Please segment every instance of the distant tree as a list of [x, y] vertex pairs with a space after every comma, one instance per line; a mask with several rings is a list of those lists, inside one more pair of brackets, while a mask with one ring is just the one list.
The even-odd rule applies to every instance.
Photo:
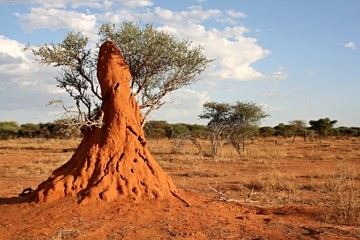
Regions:
[[155, 139], [164, 138], [168, 137], [168, 132], [169, 132], [171, 128], [170, 124], [165, 121], [147, 121], [144, 127], [145, 134], [147, 138], [151, 139]]
[[294, 120], [289, 122], [290, 129], [293, 135], [292, 143], [293, 142], [295, 141], [296, 136], [303, 136], [304, 140], [305, 141], [306, 141], [306, 137], [307, 125], [305, 121], [301, 120]]
[[21, 137], [26, 137], [31, 138], [36, 136], [40, 134], [40, 130], [39, 125], [31, 123], [27, 123], [25, 124], [21, 124], [18, 132]]
[[359, 136], [360, 132], [360, 128], [354, 127], [350, 127], [340, 126], [342, 127], [334, 128], [331, 131], [331, 135], [349, 137], [354, 137]]
[[[159, 30], [150, 24], [144, 26], [131, 22], [124, 22], [117, 27], [113, 24], [109, 23], [102, 25], [99, 29], [99, 34], [102, 40], [112, 40], [119, 46], [132, 74], [131, 85], [131, 91], [137, 98], [144, 115], [143, 125], [151, 111], [159, 108], [164, 104], [163, 97], [173, 91], [196, 82], [201, 73], [212, 60], [205, 57], [202, 52], [204, 47], [198, 46], [192, 46], [191, 42], [179, 40], [165, 31]], [[61, 43], [46, 44], [36, 48], [27, 47], [37, 57], [37, 61], [44, 64], [52, 65], [61, 69], [61, 75], [56, 78], [59, 88], [64, 89], [75, 101], [76, 109], [72, 110], [64, 107], [67, 113], [72, 113], [77, 115], [76, 119], [83, 124], [94, 119], [102, 102], [101, 95], [96, 76], [97, 49], [92, 49], [88, 38], [79, 32], [69, 32]]]
[[350, 127], [351, 133], [352, 131], [352, 136], [354, 136], [359, 137], [360, 135], [360, 127]]
[[328, 118], [321, 118], [323, 119], [315, 120], [309, 120], [310, 128], [311, 129], [317, 132], [321, 137], [325, 138], [327, 137], [329, 132], [334, 126], [337, 122], [337, 120], [331, 120]]
[[227, 103], [209, 102], [203, 103], [203, 113], [199, 115], [199, 119], [208, 119], [209, 121], [207, 125], [210, 132], [211, 152], [212, 156], [216, 156], [218, 153], [218, 149], [221, 143], [222, 138], [221, 137], [223, 133], [226, 129], [230, 127], [231, 105]]
[[193, 124], [188, 124], [187, 127], [189, 130], [191, 135], [196, 138], [207, 138], [209, 134], [207, 127], [203, 125]]
[[260, 127], [259, 130], [259, 135], [262, 137], [270, 137], [274, 135], [275, 133], [275, 129], [273, 127], [267, 126], [263, 126], [265, 127]]
[[46, 138], [55, 138], [58, 128], [57, 124], [53, 123], [54, 122], [50, 122], [48, 123], [40, 123], [38, 124], [40, 132], [40, 135]]
[[216, 156], [218, 152], [218, 148], [221, 142], [223, 133], [227, 133], [225, 138], [230, 140], [232, 144], [239, 153], [242, 145], [245, 149], [245, 139], [250, 135], [254, 134], [261, 119], [269, 116], [262, 110], [261, 106], [251, 102], [241, 102], [239, 101], [232, 105], [226, 103], [208, 102], [203, 105], [203, 113], [198, 116], [202, 119], [209, 119], [208, 127], [211, 134], [211, 143], [212, 155]]
[[77, 125], [77, 119], [63, 118], [60, 119], [56, 120], [55, 119], [54, 124], [55, 124], [54, 135], [57, 138], [64, 139], [77, 138], [82, 136], [81, 130]]
[[279, 123], [278, 125], [274, 127], [275, 131], [275, 134], [276, 136], [289, 137], [293, 135], [292, 132], [291, 127], [290, 125], [286, 125], [283, 123]]
[[232, 107], [232, 111], [230, 119], [230, 129], [231, 127], [230, 139], [237, 152], [240, 153], [240, 144], [245, 151], [245, 139], [250, 136], [254, 135], [258, 129], [258, 126], [261, 120], [269, 115], [263, 111], [261, 106], [256, 104], [252, 102], [243, 102], [237, 101]]
[[190, 134], [190, 131], [187, 124], [178, 123], [176, 124], [171, 124], [172, 138], [176, 138], [177, 137], [180, 135], [185, 134]]
[[4, 122], [0, 122], [0, 139], [8, 139], [14, 137], [18, 134], [19, 129], [19, 125], [14, 121], [6, 121]]

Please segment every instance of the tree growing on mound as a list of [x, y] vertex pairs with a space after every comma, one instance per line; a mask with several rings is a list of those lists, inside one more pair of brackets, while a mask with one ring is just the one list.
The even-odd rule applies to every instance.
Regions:
[[143, 119], [135, 97], [130, 90], [130, 83], [131, 77], [129, 69], [119, 49], [113, 42], [107, 41], [101, 46], [97, 65], [97, 75], [101, 89], [102, 104], [98, 118], [103, 118], [103, 126], [88, 128], [85, 132], [83, 140], [74, 154], [66, 164], [55, 170], [49, 178], [38, 186], [32, 195], [36, 202], [48, 202], [67, 197], [77, 197], [81, 203], [97, 200], [109, 201], [116, 198], [149, 199], [179, 197], [176, 187], [169, 176], [164, 172], [153, 158], [147, 148], [147, 144], [141, 124]]
[[[144, 26], [131, 22], [125, 22], [117, 27], [113, 24], [108, 23], [103, 25], [99, 28], [99, 34], [103, 40], [112, 40], [119, 46], [128, 65], [131, 74], [130, 85], [131, 91], [137, 99], [144, 116], [143, 126], [148, 115], [154, 110], [159, 108], [164, 104], [163, 97], [173, 91], [196, 82], [199, 76], [205, 69], [208, 63], [212, 61], [203, 55], [201, 46], [192, 46], [191, 42], [180, 40], [166, 32], [157, 29], [150, 24]], [[68, 94], [75, 100], [76, 108], [73, 112], [80, 113], [77, 118], [80, 123], [92, 119], [93, 112], [97, 112], [103, 100], [96, 79], [96, 52], [91, 50], [89, 39], [79, 32], [69, 32], [61, 43], [56, 43], [47, 44], [31, 50], [36, 57], [38, 62], [61, 68], [61, 75], [56, 78], [59, 88], [65, 89]]]

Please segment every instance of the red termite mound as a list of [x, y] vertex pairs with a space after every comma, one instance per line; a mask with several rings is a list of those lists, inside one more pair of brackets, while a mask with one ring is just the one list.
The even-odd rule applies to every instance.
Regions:
[[95, 200], [109, 201], [118, 197], [130, 197], [136, 200], [145, 199], [164, 198], [177, 196], [177, 189], [170, 178], [161, 168], [151, 155], [146, 146], [146, 140], [141, 125], [143, 119], [135, 98], [130, 92], [130, 72], [121, 52], [113, 42], [107, 41], [100, 48], [97, 70], [97, 75], [101, 89], [103, 102], [101, 109], [103, 113], [103, 124], [101, 128], [94, 127], [86, 133], [80, 145], [72, 157], [66, 164], [55, 170], [49, 178], [38, 186], [33, 195], [35, 202], [48, 202], [67, 197], [77, 196], [78, 200], [83, 203]]

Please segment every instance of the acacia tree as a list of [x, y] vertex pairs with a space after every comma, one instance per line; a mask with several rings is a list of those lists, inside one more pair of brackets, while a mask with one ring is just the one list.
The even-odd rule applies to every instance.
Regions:
[[255, 103], [251, 102], [243, 102], [237, 101], [232, 107], [232, 111], [230, 121], [230, 126], [232, 130], [230, 134], [230, 139], [232, 144], [235, 148], [238, 153], [240, 153], [241, 145], [244, 151], [245, 149], [245, 142], [246, 138], [254, 134], [261, 120], [269, 115], [263, 111], [261, 106]]
[[222, 139], [222, 133], [231, 126], [229, 125], [230, 121], [231, 105], [227, 103], [209, 102], [203, 103], [203, 113], [199, 115], [199, 119], [210, 119], [207, 125], [209, 129], [210, 133], [211, 149], [211, 155], [215, 157], [218, 153], [218, 149]]
[[[144, 115], [143, 126], [146, 118], [152, 111], [159, 108], [164, 104], [163, 97], [170, 92], [193, 83], [197, 81], [200, 74], [212, 60], [205, 57], [201, 46], [192, 47], [190, 42], [178, 39], [166, 32], [156, 29], [151, 23], [143, 26], [137, 23], [125, 22], [117, 26], [108, 22], [99, 28], [99, 34], [102, 40], [112, 40], [119, 46], [128, 65], [132, 76], [131, 83], [131, 91], [137, 99]], [[95, 74], [97, 54], [97, 50], [91, 47], [89, 39], [80, 32], [69, 32], [61, 43], [46, 44], [36, 48], [29, 48], [37, 58], [37, 62], [61, 68], [61, 75], [56, 77], [58, 87], [64, 89], [76, 101], [77, 113], [81, 113], [78, 121], [92, 120], [91, 117], [101, 105], [102, 99]], [[86, 118], [82, 117], [85, 111]]]
[[311, 127], [309, 128], [317, 132], [321, 137], [326, 138], [328, 134], [328, 133], [334, 126], [337, 122], [337, 120], [331, 120], [328, 118], [322, 118], [324, 119], [314, 120], [310, 120], [309, 123]]
[[291, 130], [293, 134], [293, 138], [292, 142], [296, 142], [295, 141], [296, 136], [301, 135], [303, 135], [304, 139], [305, 142], [306, 140], [306, 133], [307, 125], [305, 121], [303, 120], [292, 120], [294, 121], [290, 121], [289, 124]]
[[242, 144], [244, 150], [245, 139], [253, 133], [261, 119], [268, 116], [262, 109], [262, 107], [252, 102], [241, 102], [239, 101], [232, 105], [227, 103], [208, 102], [203, 105], [203, 113], [198, 116], [202, 119], [209, 119], [208, 127], [211, 133], [211, 152], [213, 156], [216, 156], [222, 139], [230, 139], [231, 144], [235, 147], [236, 151], [240, 154], [241, 144]]

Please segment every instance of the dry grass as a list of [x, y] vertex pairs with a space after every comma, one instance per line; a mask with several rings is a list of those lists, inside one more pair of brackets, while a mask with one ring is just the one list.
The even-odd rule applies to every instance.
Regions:
[[[299, 141], [291, 144], [291, 139], [281, 139], [276, 146], [273, 139], [261, 139], [252, 144], [248, 144], [245, 151], [239, 155], [230, 145], [224, 145], [217, 158], [210, 157], [205, 154], [198, 154], [198, 148], [189, 141], [184, 143], [179, 153], [173, 154], [173, 145], [170, 140], [149, 140], [150, 150], [166, 172], [170, 174], [179, 187], [186, 190], [216, 196], [213, 191], [209, 190], [208, 184], [233, 199], [245, 199], [251, 190], [257, 193], [251, 198], [257, 203], [250, 203], [260, 206], [277, 206], [293, 204], [311, 206], [319, 206], [326, 210], [317, 218], [324, 222], [360, 226], [360, 139], [313, 142], [305, 142]], [[53, 170], [71, 158], [72, 152], [63, 152], [64, 149], [76, 148], [80, 140], [67, 140], [21, 139], [0, 142], [0, 196], [15, 196], [28, 186], [34, 187], [49, 176]], [[204, 152], [210, 152], [209, 142], [204, 140], [199, 142]], [[63, 230], [60, 236], [78, 234], [72, 231]]]
[[35, 188], [37, 183], [38, 184], [49, 176], [53, 170], [65, 163], [71, 156], [73, 152], [64, 152], [65, 149], [76, 148], [79, 142], [79, 140], [29, 139], [18, 139], [16, 140], [0, 141], [0, 177], [0, 190], [4, 191], [6, 188], [7, 194], [14, 195], [19, 194], [23, 189], [28, 187]]

